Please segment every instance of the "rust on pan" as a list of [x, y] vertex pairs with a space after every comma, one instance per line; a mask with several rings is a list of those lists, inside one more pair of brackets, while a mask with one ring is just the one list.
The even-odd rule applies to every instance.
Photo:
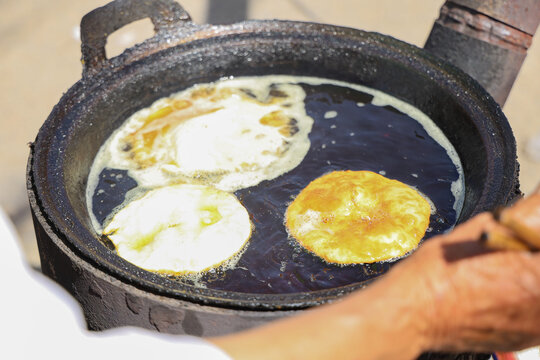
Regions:
[[536, 0], [449, 0], [442, 6], [439, 17], [435, 23], [424, 48], [445, 60], [459, 67], [475, 79], [490, 93], [499, 104], [503, 106], [509, 94], [525, 58], [540, 19], [540, 3]]
[[533, 36], [540, 21], [540, 2], [536, 0], [452, 0], [450, 1], [454, 3], [469, 8], [507, 25]]
[[526, 32], [520, 30], [482, 13], [473, 11], [469, 9], [450, 3], [446, 3], [441, 9], [440, 16], [437, 21], [441, 24], [456, 31], [492, 44], [520, 52], [526, 52], [531, 45], [533, 36]]

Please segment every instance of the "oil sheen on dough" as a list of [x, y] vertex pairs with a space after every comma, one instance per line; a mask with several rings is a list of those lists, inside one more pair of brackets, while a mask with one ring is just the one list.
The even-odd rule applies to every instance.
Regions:
[[290, 233], [302, 246], [329, 262], [341, 264], [369, 263], [401, 257], [415, 248], [423, 237], [430, 222], [431, 205], [415, 190], [399, 181], [388, 179], [381, 175], [368, 171], [334, 171], [314, 180], [304, 188], [288, 208], [286, 214], [286, 226]]

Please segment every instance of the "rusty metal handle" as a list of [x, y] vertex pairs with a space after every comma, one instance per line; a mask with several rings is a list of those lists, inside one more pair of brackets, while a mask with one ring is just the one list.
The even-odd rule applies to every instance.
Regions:
[[424, 48], [443, 59], [459, 67], [479, 82], [493, 97], [503, 107], [525, 58], [540, 20], [540, 0], [447, 0], [442, 7], [440, 14], [434, 25]]
[[105, 47], [108, 36], [122, 27], [132, 22], [146, 18], [150, 18], [154, 26], [156, 36], [173, 28], [180, 26], [192, 25], [191, 19], [188, 13], [174, 0], [114, 0], [106, 5], [96, 9], [85, 15], [81, 21], [81, 46], [83, 66], [83, 74], [92, 74], [97, 72], [105, 66], [108, 62], [106, 55]]

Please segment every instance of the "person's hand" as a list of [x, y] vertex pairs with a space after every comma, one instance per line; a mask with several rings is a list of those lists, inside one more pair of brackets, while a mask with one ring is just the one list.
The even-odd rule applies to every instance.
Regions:
[[[411, 291], [423, 295], [418, 297], [423, 303], [424, 309], [421, 314], [416, 314], [425, 325], [423, 350], [452, 351], [504, 351], [517, 350], [540, 344], [540, 253], [533, 253], [526, 251], [495, 251], [487, 249], [479, 240], [482, 234], [501, 227], [490, 214], [484, 213], [472, 219], [449, 234], [427, 241], [415, 254], [393, 269], [378, 285], [401, 283], [400, 289], [405, 284]], [[528, 202], [517, 203], [516, 207], [525, 206]], [[521, 208], [520, 213], [530, 215]], [[537, 234], [540, 239], [540, 228]]]
[[[495, 221], [491, 215], [485, 213], [475, 217], [448, 234], [428, 240], [415, 254], [398, 264], [387, 274], [363, 290], [353, 293], [341, 300], [259, 328], [210, 340], [237, 359], [296, 359], [300, 358], [321, 359], [335, 358], [344, 359], [414, 359], [424, 351], [485, 352], [517, 350], [540, 343], [540, 254], [527, 251], [491, 251], [481, 239], [483, 233], [508, 229]], [[540, 215], [536, 201], [522, 201], [515, 206], [533, 206], [538, 212], [527, 211], [522, 207], [512, 213], [521, 215], [511, 218], [527, 226], [530, 234], [535, 232], [540, 220], [523, 222], [521, 218]]]

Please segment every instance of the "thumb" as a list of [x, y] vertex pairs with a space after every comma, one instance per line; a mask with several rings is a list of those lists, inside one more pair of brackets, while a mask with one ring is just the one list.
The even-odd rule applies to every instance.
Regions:
[[501, 211], [499, 222], [510, 229], [526, 244], [533, 249], [540, 249], [540, 188], [538, 188], [529, 196], [519, 201], [511, 207], [505, 209]]

